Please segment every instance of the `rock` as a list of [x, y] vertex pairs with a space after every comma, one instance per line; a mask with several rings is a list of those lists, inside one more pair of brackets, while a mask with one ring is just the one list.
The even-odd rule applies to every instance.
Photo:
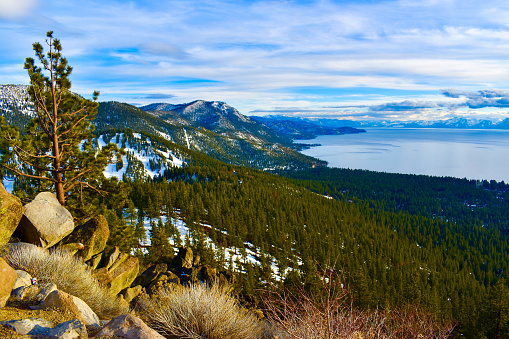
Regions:
[[110, 270], [109, 274], [112, 279], [108, 285], [111, 295], [116, 295], [122, 290], [130, 286], [133, 282], [137, 276], [139, 272], [139, 262], [138, 258], [133, 256], [129, 256], [125, 261], [113, 270]]
[[102, 261], [103, 260], [104, 252], [101, 252], [101, 253], [95, 255], [89, 260], [85, 263], [93, 269], [97, 269]]
[[[26, 286], [22, 286], [16, 289], [11, 292], [11, 300], [13, 301], [22, 303], [26, 305], [33, 304], [37, 304], [44, 300], [51, 292], [57, 290], [57, 286], [53, 283], [45, 283], [43, 284], [39, 284]], [[32, 309], [39, 308], [36, 307]]]
[[43, 318], [28, 318], [30, 319], [14, 320], [0, 322], [1, 324], [14, 331], [19, 335], [28, 335], [32, 337], [50, 339], [72, 339], [76, 338], [87, 339], [88, 337], [87, 331], [85, 325], [78, 320], [71, 320], [60, 324], [53, 328], [53, 323]]
[[119, 249], [117, 246], [113, 246], [115, 247], [105, 256], [105, 262], [102, 266], [108, 269], [114, 264], [118, 257], [120, 253]]
[[71, 313], [77, 317], [77, 319], [84, 323], [85, 325], [99, 327], [100, 325], [100, 321], [98, 317], [92, 310], [84, 301], [77, 297], [71, 295], [59, 290], [57, 290], [50, 293], [46, 298], [40, 305], [40, 308], [48, 308], [52, 307], [61, 308]]
[[187, 247], [179, 248], [179, 252], [175, 259], [177, 268], [188, 268], [188, 269], [192, 268], [193, 264], [193, 253], [191, 248]]
[[217, 270], [207, 265], [201, 267], [197, 274], [197, 278], [202, 282], [213, 282], [217, 277]]
[[137, 285], [141, 285], [143, 287], [147, 287], [150, 283], [156, 279], [159, 274], [166, 271], [167, 269], [167, 264], [165, 263], [160, 263], [153, 265], [146, 269], [142, 274], [137, 277], [133, 283], [133, 286]]
[[90, 259], [95, 255], [102, 252], [104, 249], [109, 236], [109, 229], [105, 216], [99, 215], [90, 219], [85, 223], [79, 226], [68, 236], [62, 241], [62, 244], [76, 243], [80, 243], [84, 245], [84, 248], [81, 253], [84, 262]]
[[101, 269], [94, 270], [93, 273], [94, 277], [96, 278], [101, 285], [106, 286], [111, 282], [112, 278], [108, 269], [104, 268], [99, 268]]
[[55, 327], [48, 330], [46, 334], [42, 334], [45, 338], [52, 339], [75, 339], [73, 338], [87, 339], [88, 337], [87, 328], [83, 323], [76, 319], [59, 324]]
[[20, 335], [40, 335], [48, 330], [48, 329], [53, 327], [53, 323], [50, 321], [43, 318], [29, 318], [29, 319], [1, 321], [0, 324], [14, 331]]
[[15, 284], [17, 277], [16, 271], [11, 267], [7, 263], [4, 259], [0, 258], [0, 308], [5, 306], [11, 294], [11, 292]]
[[148, 294], [152, 294], [158, 289], [166, 285], [171, 284], [180, 284], [180, 279], [173, 272], [169, 271], [168, 271], [163, 274], [159, 275], [147, 288], [147, 292]]
[[23, 206], [20, 199], [8, 193], [2, 183], [0, 181], [0, 245], [6, 244], [16, 229], [20, 221], [23, 214]]
[[118, 257], [113, 264], [109, 268], [108, 267], [109, 271], [113, 271], [118, 267], [125, 261], [126, 261], [129, 256], [127, 253], [120, 253]]
[[193, 262], [193, 266], [196, 267], [200, 265], [200, 257], [197, 253], [197, 255], [194, 255]]
[[84, 249], [84, 245], [80, 243], [68, 243], [70, 244], [66, 244], [58, 246], [58, 249], [62, 251], [65, 251], [71, 254], [71, 255], [75, 255], [79, 250], [83, 250]]
[[15, 270], [17, 275], [17, 278], [14, 286], [13, 289], [14, 290], [17, 288], [24, 286], [30, 286], [32, 277], [26, 272], [22, 270]]
[[24, 212], [18, 227], [17, 231], [20, 235], [23, 241], [46, 248], [50, 247], [56, 244], [74, 230], [74, 223], [72, 215], [61, 205], [53, 194], [49, 192], [43, 192], [38, 194], [34, 200], [23, 207]]
[[137, 317], [133, 315], [128, 314], [119, 316], [113, 319], [102, 329], [96, 334], [96, 337], [107, 336], [115, 336], [130, 339], [164, 339], [164, 337], [156, 332], [156, 331], [148, 327], [142, 320]]
[[123, 292], [122, 290], [122, 295], [127, 303], [129, 303], [142, 292], [142, 286], [138, 285], [135, 286], [131, 288], [126, 288]]

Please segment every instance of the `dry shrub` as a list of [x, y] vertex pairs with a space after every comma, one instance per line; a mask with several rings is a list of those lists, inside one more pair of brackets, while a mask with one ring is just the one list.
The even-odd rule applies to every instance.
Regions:
[[262, 327], [256, 316], [250, 311], [240, 306], [235, 298], [227, 292], [227, 287], [215, 283], [210, 286], [197, 284], [189, 287], [171, 284], [165, 286], [158, 290], [151, 296], [144, 294], [137, 299], [136, 312], [148, 325], [163, 335], [170, 338], [174, 337], [218, 339], [239, 339], [260, 338]]
[[353, 306], [348, 297], [348, 293], [335, 273], [334, 269], [327, 269], [321, 278], [321, 293], [311, 293], [300, 287], [293, 291], [285, 289], [274, 288], [266, 293], [264, 300], [265, 310], [268, 320], [272, 325], [274, 332], [279, 334], [279, 338], [306, 339], [314, 338], [321, 339], [339, 338], [344, 339], [369, 339], [373, 338], [388, 339], [406, 339], [423, 338], [443, 339], [448, 338], [455, 326], [452, 322], [439, 321], [431, 314], [421, 310], [414, 306], [408, 306], [395, 311], [361, 310]]
[[99, 284], [96, 278], [94, 277], [90, 268], [84, 264], [77, 258], [66, 251], [57, 249], [50, 251], [34, 246], [24, 244], [19, 246], [9, 246], [0, 252], [0, 256], [4, 258], [13, 268], [23, 270], [38, 279], [39, 283], [52, 283], [56, 284], [58, 289], [81, 299], [87, 303], [90, 307], [100, 318], [105, 319], [111, 318], [129, 312], [128, 307], [126, 305], [110, 295], [108, 289]]

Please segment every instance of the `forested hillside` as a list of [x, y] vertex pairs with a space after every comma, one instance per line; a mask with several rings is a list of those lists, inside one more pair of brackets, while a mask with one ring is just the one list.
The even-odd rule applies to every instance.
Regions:
[[[221, 255], [204, 245], [202, 232], [206, 232], [218, 247], [236, 247], [241, 254], [245, 246], [257, 253], [258, 264], [241, 259], [238, 290], [247, 295], [255, 294], [256, 288], [275, 278], [269, 264], [273, 257], [285, 284], [311, 283], [315, 278], [315, 268], [331, 259], [341, 271], [347, 284], [352, 287], [355, 304], [364, 307], [388, 307], [405, 303], [416, 303], [435, 312], [461, 321], [463, 333], [478, 333], [490, 320], [486, 317], [495, 305], [488, 302], [492, 287], [505, 273], [504, 269], [508, 264], [507, 254], [509, 250], [506, 237], [498, 229], [472, 224], [464, 224], [402, 211], [390, 211], [376, 206], [374, 199], [352, 201], [326, 197], [298, 186], [281, 177], [251, 170], [223, 165], [219, 166], [187, 167], [166, 173], [166, 178], [159, 182], [131, 182], [132, 199], [142, 212], [154, 218], [160, 217], [160, 211], [177, 210], [190, 227], [192, 245], [207, 263], [222, 269], [230, 267]], [[375, 181], [379, 174], [371, 173]], [[196, 227], [200, 223], [211, 227]], [[310, 183], [300, 182], [302, 187]], [[410, 176], [406, 180], [418, 179]]]

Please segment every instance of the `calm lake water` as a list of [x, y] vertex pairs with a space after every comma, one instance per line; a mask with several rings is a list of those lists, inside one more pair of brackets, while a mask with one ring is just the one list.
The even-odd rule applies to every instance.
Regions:
[[371, 170], [385, 172], [413, 174], [422, 174], [436, 176], [447, 176], [472, 179], [483, 179], [509, 182], [509, 130], [471, 130], [449, 129], [418, 129], [396, 128], [365, 128], [367, 133], [332, 136], [320, 136], [306, 143], [317, 143], [323, 145], [302, 151], [304, 154], [328, 161], [330, 167]]

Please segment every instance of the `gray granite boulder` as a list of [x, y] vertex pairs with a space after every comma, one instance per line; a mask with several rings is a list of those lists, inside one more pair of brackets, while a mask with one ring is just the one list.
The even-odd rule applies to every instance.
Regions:
[[17, 231], [20, 235], [23, 241], [40, 246], [44, 248], [48, 248], [56, 244], [73, 231], [75, 226], [72, 216], [68, 210], [63, 207], [52, 193], [48, 192], [42, 192], [37, 195], [34, 200], [23, 207], [24, 212], [18, 227]]

